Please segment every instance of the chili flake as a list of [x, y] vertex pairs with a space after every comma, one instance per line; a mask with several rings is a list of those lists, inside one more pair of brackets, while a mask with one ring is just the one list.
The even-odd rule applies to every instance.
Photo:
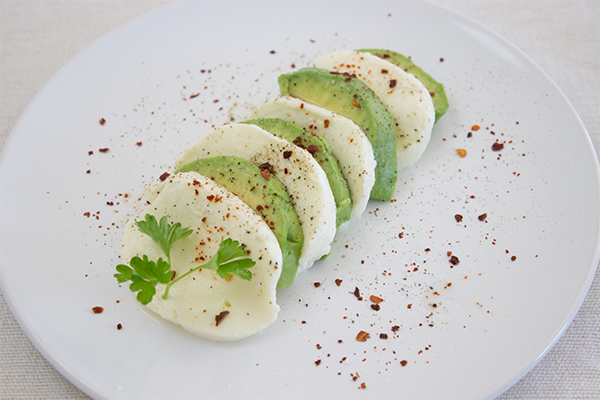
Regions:
[[370, 334], [366, 332], [361, 330], [356, 337], [356, 340], [360, 342], [366, 342], [369, 337], [370, 339]]
[[374, 302], [375, 303], [379, 303], [383, 301], [383, 299], [379, 297], [372, 295], [370, 296], [370, 300]]
[[99, 306], [96, 306], [92, 308], [92, 310], [95, 314], [99, 314], [103, 312], [104, 311], [103, 307]]
[[503, 149], [504, 148], [504, 144], [503, 143], [495, 142], [492, 146], [492, 150], [495, 151], [499, 151]]
[[218, 326], [223, 320], [223, 319], [229, 315], [229, 311], [222, 311], [222, 312], [215, 316], [216, 326]]

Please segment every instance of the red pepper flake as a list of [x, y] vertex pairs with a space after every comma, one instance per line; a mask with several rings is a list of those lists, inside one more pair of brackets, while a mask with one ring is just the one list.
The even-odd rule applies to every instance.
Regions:
[[380, 309], [380, 305], [378, 304], [371, 304], [370, 308], [371, 307], [374, 311], [379, 311]]
[[117, 324], [117, 329], [120, 330], [122, 329], [122, 324], [120, 323]]
[[407, 360], [403, 360], [401, 361], [400, 362], [401, 366], [403, 366], [403, 367], [407, 365], [408, 363], [408, 361]]
[[492, 150], [495, 151], [499, 151], [503, 149], [504, 148], [504, 144], [503, 143], [495, 142], [492, 146]]
[[217, 103], [220, 101], [218, 99], [214, 99], [213, 102], [213, 103]]
[[360, 388], [362, 389], [366, 389], [366, 383], [362, 382], [364, 383], [361, 383]]
[[330, 121], [331, 120], [325, 119], [324, 122], [324, 127], [327, 128], [329, 127]]
[[190, 99], [192, 99], [199, 96], [199, 93], [195, 93], [191, 95], [190, 94]]
[[268, 169], [263, 169], [261, 172], [262, 176], [267, 180], [270, 180], [270, 173]]
[[229, 311], [222, 311], [222, 312], [215, 316], [216, 326], [218, 326], [223, 320], [223, 319], [229, 315]]
[[311, 155], [313, 155], [317, 152], [320, 152], [319, 148], [316, 145], [312, 144], [310, 145], [309, 145], [308, 149], [307, 149]]
[[487, 213], [483, 213], [485, 214], [482, 214], [478, 216], [478, 220], [483, 221], [485, 221], [487, 217]]
[[389, 71], [386, 69], [382, 69], [381, 72], [383, 74], [387, 74]]
[[371, 295], [370, 298], [371, 301], [375, 303], [379, 303], [383, 301], [383, 299], [377, 296], [373, 295]]
[[515, 261], [517, 258], [514, 254], [511, 258], [511, 261]]
[[314, 282], [314, 287], [317, 288], [321, 286], [321, 283], [319, 282]]
[[360, 300], [364, 299], [360, 296], [360, 291], [358, 287], [355, 287], [355, 289], [353, 293], [355, 297], [359, 300]]
[[291, 151], [284, 151], [283, 154], [284, 159], [289, 159], [291, 156], [293, 152]]
[[139, 147], [143, 146], [142, 145], [142, 143], [140, 140], [138, 143], [137, 141], [135, 145]]
[[104, 311], [103, 307], [99, 306], [96, 306], [92, 308], [92, 311], [96, 314], [100, 314]]
[[88, 155], [93, 155], [93, 151], [89, 150], [91, 151], [88, 151]]
[[106, 121], [104, 118], [100, 118], [99, 122], [101, 125], [105, 125]]
[[91, 213], [89, 212], [85, 212], [83, 215], [87, 217], [90, 217]]
[[215, 196], [211, 194], [212, 195], [208, 195], [207, 197], [207, 200], [212, 201], [215, 197]]
[[406, 308], [411, 309], [413, 304], [411, 303], [406, 306], [408, 307]]
[[99, 152], [104, 153], [108, 152], [109, 150], [109, 148], [101, 148], [100, 147]]
[[472, 131], [478, 131], [480, 128], [480, 126], [478, 125], [473, 125], [471, 128]]
[[391, 328], [392, 332], [396, 332], [398, 331], [400, 327], [397, 325], [395, 325]]
[[456, 214], [455, 217], [456, 222], [458, 223], [462, 221], [463, 220], [463, 216], [459, 214]]
[[320, 359], [315, 361], [315, 365], [318, 366], [321, 364], [321, 360]]
[[391, 81], [390, 79], [389, 87], [392, 88], [396, 87], [397, 83], [397, 80], [393, 79]]
[[362, 342], [366, 342], [369, 337], [370, 339], [370, 334], [366, 332], [361, 330], [357, 335], [356, 338], [357, 341]]
[[386, 333], [382, 333], [379, 335], [380, 339], [388, 339], [388, 335]]
[[160, 174], [159, 180], [162, 182], [163, 182], [171, 175], [167, 172], [164, 172], [161, 176]]
[[462, 158], [466, 157], [467, 153], [468, 152], [464, 149], [461, 148], [457, 149], [457, 154]]
[[115, 204], [111, 201], [107, 201], [107, 203], [106, 204], [110, 206], [113, 206]]
[[340, 286], [343, 281], [342, 279], [336, 279], [335, 282], [337, 286]]
[[451, 256], [450, 260], [449, 260], [451, 264], [455, 265], [459, 264], [460, 260], [459, 262], [458, 256], [457, 258], [454, 254], [453, 256]]

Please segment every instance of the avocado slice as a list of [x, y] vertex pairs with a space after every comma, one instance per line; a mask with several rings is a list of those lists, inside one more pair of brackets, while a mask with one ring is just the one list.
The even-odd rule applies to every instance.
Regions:
[[423, 83], [423, 84], [429, 91], [431, 95], [435, 110], [435, 121], [437, 122], [441, 116], [447, 112], [449, 105], [443, 84], [438, 82], [422, 69], [416, 65], [414, 63], [411, 59], [399, 53], [382, 49], [360, 49], [359, 52], [367, 52], [384, 59], [396, 65], [406, 71], [412, 74]]
[[304, 237], [301, 225], [290, 196], [283, 184], [272, 174], [267, 180], [262, 174], [260, 167], [249, 161], [233, 156], [219, 156], [215, 157], [199, 159], [184, 165], [177, 172], [196, 172], [211, 179], [224, 188], [235, 194], [259, 214], [274, 233], [281, 247], [283, 259], [282, 271], [276, 288], [288, 287], [293, 283], [297, 272], [298, 262], [304, 242]]
[[343, 176], [337, 160], [333, 154], [329, 144], [323, 139], [305, 132], [303, 129], [292, 123], [279, 118], [267, 118], [244, 121], [240, 123], [254, 124], [276, 136], [286, 140], [310, 152], [314, 158], [323, 169], [326, 174], [336, 202], [336, 226], [338, 227], [350, 219], [352, 212], [352, 203], [349, 188], [346, 180]]
[[371, 142], [377, 164], [375, 171], [375, 184], [371, 192], [371, 198], [387, 201], [392, 200], [397, 180], [396, 135], [392, 116], [379, 98], [369, 87], [359, 80], [348, 74], [340, 74], [317, 68], [303, 68], [296, 72], [279, 76], [278, 80], [282, 96], [290, 95], [312, 104], [319, 106], [349, 118], [363, 130]]

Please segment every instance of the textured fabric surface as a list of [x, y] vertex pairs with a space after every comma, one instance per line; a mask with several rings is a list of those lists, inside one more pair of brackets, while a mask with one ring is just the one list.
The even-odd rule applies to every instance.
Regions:
[[[142, 13], [168, 2], [163, 0], [125, 1], [57, 1], [1, 0], [0, 5], [0, 144], [4, 142], [21, 112], [50, 77], [65, 63], [94, 40]], [[472, 0], [451, 1], [435, 0], [436, 3], [470, 17], [499, 34], [522, 50], [552, 78], [573, 104], [589, 132], [596, 150], [600, 149], [600, 2], [593, 0], [546, 1]], [[502, 399], [600, 398], [600, 274], [597, 274], [589, 293], [575, 319], [559, 341], [529, 374], [502, 395]], [[0, 295], [0, 399], [43, 398], [79, 399], [87, 397], [58, 373], [32, 345], [11, 314], [4, 297]]]

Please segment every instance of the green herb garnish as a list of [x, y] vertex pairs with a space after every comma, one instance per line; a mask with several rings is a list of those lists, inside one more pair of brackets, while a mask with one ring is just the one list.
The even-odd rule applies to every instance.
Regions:
[[131, 280], [130, 288], [131, 292], [138, 292], [137, 299], [144, 305], [149, 303], [156, 292], [156, 284], [161, 283], [167, 285], [162, 299], [167, 299], [170, 287], [188, 275], [201, 269], [211, 269], [217, 271], [218, 275], [225, 279], [230, 279], [234, 276], [250, 281], [253, 275], [248, 269], [254, 266], [255, 262], [249, 258], [244, 246], [238, 242], [229, 238], [222, 240], [216, 254], [205, 264], [192, 269], [176, 279], [173, 279], [175, 273], [171, 268], [170, 250], [175, 242], [190, 235], [193, 231], [188, 228], [182, 228], [180, 223], [169, 224], [165, 215], [158, 223], [154, 216], [146, 214], [144, 221], [137, 221], [136, 225], [141, 232], [148, 235], [161, 249], [167, 260], [160, 258], [155, 262], [151, 260], [145, 255], [141, 258], [136, 256], [131, 259], [129, 265], [119, 264], [115, 269], [119, 272], [114, 275], [120, 284]]

